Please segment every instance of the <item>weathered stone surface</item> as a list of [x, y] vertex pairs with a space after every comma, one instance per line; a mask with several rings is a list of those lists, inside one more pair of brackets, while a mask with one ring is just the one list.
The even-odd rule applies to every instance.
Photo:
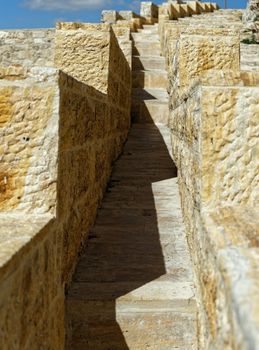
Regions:
[[144, 19], [145, 17], [145, 22], [148, 24], [152, 24], [158, 22], [158, 6], [151, 2], [141, 2], [140, 10], [140, 14]]
[[[186, 221], [189, 243], [194, 254], [194, 262], [198, 269], [197, 273], [205, 310], [206, 324], [210, 326], [207, 335], [207, 341], [215, 344], [220, 348], [235, 348], [236, 340], [231, 332], [232, 316], [227, 316], [230, 301], [224, 299], [229, 290], [222, 288], [222, 272], [215, 263], [215, 257], [218, 249], [227, 243], [233, 245], [244, 246], [257, 244], [257, 235], [254, 231], [259, 222], [256, 218], [253, 226], [245, 226], [253, 212], [248, 209], [239, 214], [233, 210], [228, 213], [222, 209], [220, 214], [210, 214], [214, 221], [214, 226], [203, 221], [203, 215], [217, 207], [240, 206], [249, 208], [258, 204], [258, 168], [257, 163], [258, 143], [256, 139], [259, 113], [257, 100], [258, 92], [258, 75], [251, 72], [245, 73], [228, 73], [224, 76], [221, 72], [210, 71], [207, 76], [201, 76], [199, 85], [194, 85], [189, 95], [185, 95], [177, 108], [172, 112], [170, 124], [172, 131], [173, 153], [178, 169], [179, 181], [185, 220]], [[237, 332], [244, 332], [239, 327]], [[235, 222], [237, 215], [240, 221]], [[237, 240], [238, 235], [242, 236]]]
[[116, 22], [119, 18], [118, 12], [113, 10], [104, 10], [103, 12], [102, 10], [101, 18], [101, 22], [105, 23], [109, 23], [113, 24], [116, 23]]
[[70, 28], [62, 26], [62, 23], [61, 26], [57, 31], [55, 42], [56, 47], [55, 54], [55, 65], [66, 73], [73, 76], [76, 79], [94, 87], [99, 91], [107, 94], [107, 87], [109, 60], [109, 52], [110, 34], [106, 24], [95, 26], [84, 26], [74, 29], [72, 23]]
[[222, 29], [197, 28], [187, 28], [181, 31], [179, 42], [179, 50], [178, 54], [179, 66], [179, 82], [181, 87], [188, 86], [191, 82], [191, 80], [199, 76], [203, 72], [210, 69], [230, 69], [234, 70], [239, 68], [239, 37], [237, 36], [235, 31], [230, 31]]
[[0, 67], [7, 67], [12, 64], [12, 65], [27, 66], [27, 67], [34, 66], [47, 66], [54, 67], [54, 47], [55, 29], [47, 29], [45, 30], [12, 30], [0, 31]]
[[[253, 24], [245, 28], [241, 22], [242, 11], [218, 9], [214, 3], [170, 1], [159, 6], [159, 25], [146, 25], [157, 21], [157, 8], [151, 3], [142, 4], [144, 18], [130, 11], [106, 13], [106, 24], [62, 23], [57, 24], [56, 41], [54, 30], [4, 31], [0, 32], [0, 125], [1, 129], [0, 204], [0, 227], [0, 349], [64, 349], [64, 288], [69, 282], [80, 251], [94, 222], [98, 206], [102, 205], [96, 224], [91, 231], [89, 245], [82, 257], [74, 275], [68, 298], [68, 343], [72, 349], [107, 349], [107, 343], [111, 348], [162, 349], [257, 349], [259, 325], [258, 314], [258, 142], [259, 90], [258, 62], [256, 45], [247, 45], [243, 39], [256, 40], [256, 15], [245, 17]], [[170, 127], [172, 131], [173, 155], [178, 168], [178, 182], [172, 177], [170, 137], [165, 127], [135, 126], [125, 147], [123, 156], [115, 166], [106, 197], [102, 199], [111, 171], [111, 166], [120, 154], [128, 133], [131, 85], [132, 46], [130, 31], [134, 42], [133, 74], [134, 82], [132, 114], [138, 122], [164, 124], [168, 121], [168, 98], [165, 85], [170, 93]], [[193, 295], [193, 277], [183, 229], [177, 191], [178, 183], [189, 244], [196, 272], [197, 296]], [[241, 68], [249, 71], [239, 71], [239, 33], [243, 41], [241, 48]], [[168, 70], [168, 85], [166, 79], [164, 61]], [[197, 325], [196, 300], [198, 304], [199, 316]], [[56, 63], [64, 72], [52, 68]], [[165, 60], [160, 57], [160, 44]]]
[[[96, 39], [96, 35], [105, 36], [105, 54], [107, 58], [106, 74], [102, 79], [102, 85], [90, 70], [86, 76], [85, 69], [78, 61], [77, 68], [78, 80], [56, 69], [36, 66], [23, 68], [19, 66], [1, 67], [0, 94], [0, 122], [2, 142], [1, 146], [0, 187], [0, 208], [5, 214], [0, 217], [0, 278], [1, 282], [0, 303], [1, 314], [0, 321], [0, 349], [64, 349], [64, 285], [68, 283], [79, 252], [95, 219], [97, 209], [100, 203], [110, 175], [112, 164], [120, 154], [128, 132], [130, 121], [131, 83], [130, 67], [110, 26], [81, 25], [93, 32], [87, 36], [89, 43], [101, 44], [95, 51], [101, 53], [103, 41]], [[79, 25], [70, 23], [60, 25], [61, 31], [68, 27], [70, 43], [74, 42], [72, 32], [77, 37]], [[125, 46], [127, 29], [119, 29], [123, 41], [120, 46]], [[94, 62], [103, 64], [102, 55], [98, 55]], [[73, 61], [66, 61], [66, 68], [69, 72]], [[93, 82], [87, 85], [79, 80], [88, 80]], [[9, 338], [13, 328], [16, 334]], [[103, 86], [106, 93], [98, 91]], [[72, 47], [68, 51], [71, 56]]]
[[58, 75], [55, 69], [41, 69], [41, 74], [46, 76], [48, 80], [43, 87], [35, 74], [31, 73], [31, 76], [26, 79], [13, 82], [2, 80], [0, 86], [1, 140], [2, 140], [1, 149], [0, 184], [1, 193], [0, 206], [2, 211], [22, 210], [25, 212], [33, 211], [40, 214], [47, 213], [55, 213], [56, 201], [57, 161], [58, 141], [57, 137], [58, 133], [58, 114], [59, 94], [57, 86]]
[[249, 0], [248, 3], [246, 11], [245, 11], [243, 16], [243, 20], [245, 23], [250, 22], [254, 22], [258, 21], [259, 11], [259, 4], [258, 0]]

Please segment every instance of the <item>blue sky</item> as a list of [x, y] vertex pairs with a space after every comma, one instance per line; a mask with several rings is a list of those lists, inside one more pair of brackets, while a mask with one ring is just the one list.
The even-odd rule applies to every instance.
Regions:
[[[99, 22], [101, 10], [104, 9], [133, 9], [138, 12], [140, 1], [136, 0], [131, 1], [127, 0], [44, 0], [0, 0], [0, 27], [1, 29], [54, 27], [54, 23], [58, 20], [70, 21]], [[244, 8], [246, 5], [246, 0], [228, 0], [228, 8]], [[215, 0], [222, 8], [225, 0]], [[154, 2], [158, 4], [165, 1], [159, 0]]]

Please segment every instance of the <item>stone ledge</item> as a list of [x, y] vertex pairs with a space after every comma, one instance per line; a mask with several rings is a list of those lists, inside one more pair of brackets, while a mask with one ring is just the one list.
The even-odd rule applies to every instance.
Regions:
[[35, 241], [36, 240], [48, 233], [54, 223], [54, 217], [50, 215], [26, 215], [19, 213], [14, 213], [10, 214], [1, 212], [0, 215], [0, 279], [4, 278], [5, 274], [13, 270], [12, 266], [18, 264], [23, 260], [24, 253], [27, 256], [28, 251], [30, 248], [35, 249]]
[[57, 22], [56, 27], [57, 30], [78, 30], [80, 29], [86, 31], [98, 31], [107, 32], [110, 28], [110, 24], [105, 23], [99, 24], [84, 23], [78, 22]]
[[226, 293], [226, 297], [229, 303], [228, 305], [229, 313], [232, 317], [232, 333], [231, 335], [235, 348], [244, 349], [257, 349], [259, 342], [259, 314], [258, 310], [259, 300], [259, 248], [254, 248], [250, 249], [244, 248], [229, 248], [219, 251], [218, 256], [219, 267], [223, 277]]

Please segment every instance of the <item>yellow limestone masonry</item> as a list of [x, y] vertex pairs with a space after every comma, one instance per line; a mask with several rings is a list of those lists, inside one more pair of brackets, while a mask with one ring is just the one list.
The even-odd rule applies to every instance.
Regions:
[[194, 1], [183, 3], [172, 1], [157, 6], [149, 2], [142, 3], [140, 16], [131, 11], [103, 12], [103, 24], [69, 23], [58, 23], [56, 29], [38, 30], [0, 31], [0, 259], [0, 349], [65, 349], [64, 310], [65, 289], [69, 284], [79, 254], [93, 224], [115, 161], [121, 153], [130, 127], [132, 55], [132, 44], [130, 34], [148, 24], [158, 23], [162, 55], [166, 58], [170, 116], [168, 125], [171, 131], [173, 157], [178, 170], [178, 181], [187, 236], [194, 266], [199, 308], [199, 349], [257, 349], [259, 342], [259, 288], [258, 175], [259, 75], [256, 57], [258, 48], [253, 45], [254, 59], [252, 64], [249, 46], [243, 43], [240, 57], [240, 41], [243, 37], [242, 11], [218, 10], [217, 4]]

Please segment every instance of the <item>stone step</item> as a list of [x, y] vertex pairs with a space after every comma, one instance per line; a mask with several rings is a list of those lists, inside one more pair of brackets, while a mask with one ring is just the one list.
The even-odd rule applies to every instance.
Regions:
[[155, 33], [150, 34], [149, 32], [149, 34], [141, 33], [131, 33], [131, 36], [134, 42], [139, 41], [155, 41], [159, 42], [160, 38], [158, 34], [153, 34]]
[[160, 42], [156, 42], [146, 41], [142, 40], [144, 41], [137, 41], [133, 43], [133, 55], [146, 56], [160, 56], [161, 50]]
[[158, 23], [154, 23], [156, 24], [146, 24], [142, 25], [143, 29], [149, 29], [158, 28]]
[[162, 88], [166, 89], [167, 85], [167, 73], [165, 70], [147, 71], [140, 70], [138, 71], [133, 71], [132, 74], [132, 87], [135, 88], [155, 88], [159, 89]]
[[162, 57], [158, 56], [133, 56], [132, 61], [133, 70], [165, 70], [165, 58], [161, 56]]
[[78, 349], [125, 349], [124, 339], [130, 349], [170, 349], [177, 348], [188, 349], [196, 345], [196, 335], [197, 331], [196, 320], [197, 309], [192, 282], [171, 281], [162, 279], [149, 282], [143, 285], [137, 282], [95, 283], [73, 283], [66, 301], [67, 314], [71, 333], [70, 343], [78, 345]]
[[164, 102], [168, 102], [168, 94], [166, 90], [167, 89], [144, 88], [146, 89], [138, 88], [133, 88], [132, 91], [132, 96], [133, 100], [155, 100], [153, 99], [159, 100]]
[[[87, 322], [84, 318], [79, 321], [76, 317], [75, 320], [70, 315], [70, 327], [78, 330], [71, 338], [70, 343], [74, 345], [70, 349], [77, 350], [123, 350], [127, 349], [136, 350], [171, 350], [178, 349], [187, 350], [196, 349], [197, 335], [196, 317], [195, 313], [176, 313], [168, 311], [158, 312], [141, 312], [129, 313], [126, 309], [125, 312], [113, 314], [110, 310], [110, 320], [95, 322]], [[102, 308], [99, 305], [98, 309]], [[80, 314], [80, 310], [77, 312]]]
[[158, 35], [158, 28], [156, 27], [148, 29], [138, 29], [138, 33], [145, 34], [150, 34], [150, 35], [154, 34]]
[[169, 111], [168, 102], [164, 101], [154, 100], [143, 100], [145, 101], [137, 100], [133, 100], [132, 103], [132, 109], [131, 111], [132, 121], [136, 123], [150, 123], [161, 124], [159, 123], [166, 125], [168, 124], [169, 116]]
[[[66, 296], [66, 315], [67, 349], [86, 350], [123, 350], [127, 349], [150, 350], [193, 350], [197, 349], [197, 309], [194, 290], [192, 267], [183, 225], [175, 166], [169, 153], [170, 143], [170, 134], [167, 127], [159, 125], [141, 125], [133, 124], [124, 152], [114, 167], [113, 171], [102, 206], [99, 210], [94, 228], [90, 232], [87, 246], [81, 255], [68, 292]], [[166, 97], [166, 90], [148, 90], [153, 100], [145, 101], [147, 90], [134, 90], [138, 103], [162, 103], [154, 97]]]

